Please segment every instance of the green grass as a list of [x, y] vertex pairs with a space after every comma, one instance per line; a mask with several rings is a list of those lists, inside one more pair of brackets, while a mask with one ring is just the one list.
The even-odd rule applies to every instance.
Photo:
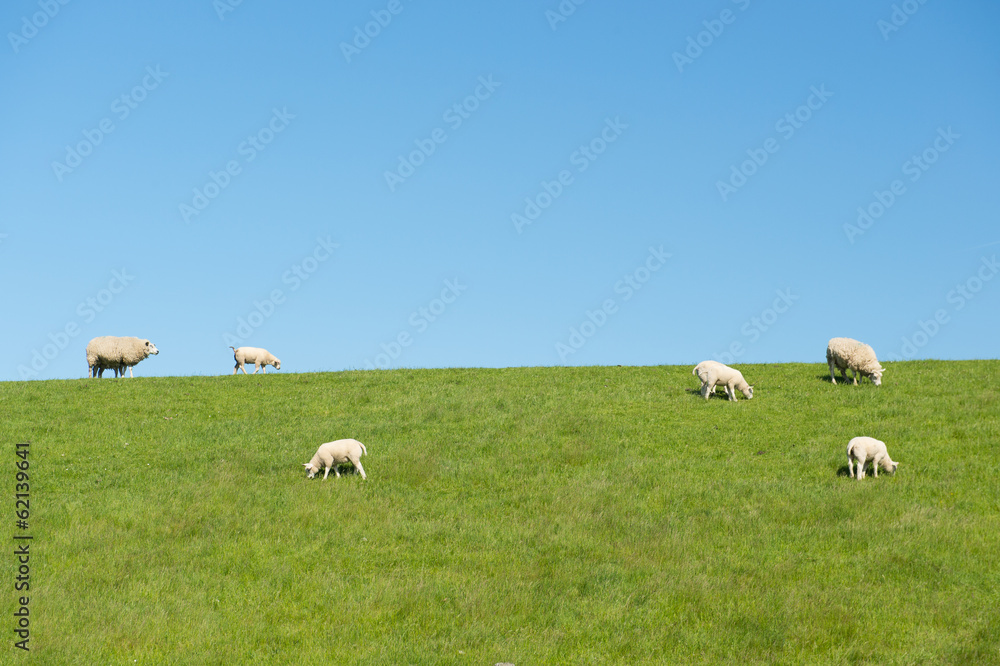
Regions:
[[[249, 664], [253, 663], [516, 664], [765, 663], [1000, 664], [1000, 361], [893, 363], [882, 387], [832, 385], [821, 363], [740, 366], [756, 387], [753, 401], [701, 400], [689, 366], [404, 371], [0, 383], [0, 430], [8, 498], [13, 494], [15, 442], [31, 441], [31, 661], [48, 664]], [[367, 444], [366, 483], [357, 475], [308, 480], [302, 467], [323, 441], [352, 436]], [[847, 476], [846, 443], [862, 433], [884, 440], [900, 471], [859, 482]], [[2, 556], [4, 623], [12, 628], [14, 559]], [[7, 511], [7, 534], [15, 533], [13, 511]]]

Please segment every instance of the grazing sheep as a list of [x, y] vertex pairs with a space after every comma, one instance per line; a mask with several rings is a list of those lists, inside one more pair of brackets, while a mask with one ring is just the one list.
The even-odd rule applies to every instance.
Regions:
[[114, 370], [116, 378], [119, 374], [124, 377], [125, 367], [129, 369], [130, 377], [134, 377], [132, 367], [149, 356], [159, 354], [157, 347], [147, 339], [141, 339], [134, 337], [103, 336], [92, 339], [88, 344], [86, 350], [89, 374], [92, 377], [102, 377], [105, 369]]
[[694, 368], [692, 374], [698, 377], [702, 383], [701, 394], [707, 401], [717, 384], [724, 387], [727, 396], [730, 401], [737, 401], [735, 390], [740, 390], [747, 399], [753, 399], [753, 387], [747, 383], [740, 371], [716, 361], [708, 360], [700, 363]]
[[281, 364], [280, 360], [265, 349], [253, 347], [243, 347], [237, 348], [230, 346], [234, 351], [234, 356], [236, 363], [233, 374], [236, 375], [241, 368], [245, 374], [248, 374], [245, 369], [244, 364], [248, 363], [256, 365], [254, 375], [263, 368], [263, 374], [266, 374], [266, 365], [272, 365], [276, 370], [280, 370]]
[[835, 366], [841, 370], [842, 380], [847, 381], [847, 369], [853, 370], [853, 383], [857, 386], [859, 375], [869, 378], [876, 386], [880, 386], [882, 375], [885, 371], [878, 361], [872, 347], [866, 344], [850, 338], [834, 338], [829, 341], [826, 355], [833, 385], [837, 383], [834, 375], [835, 371]]
[[354, 439], [342, 439], [325, 443], [320, 446], [310, 462], [303, 465], [308, 473], [308, 478], [313, 478], [318, 471], [325, 466], [324, 479], [326, 479], [331, 468], [335, 471], [336, 476], [341, 477], [336, 466], [340, 463], [351, 462], [365, 481], [367, 477], [360, 461], [361, 456], [367, 453], [365, 445]]
[[889, 473], [895, 473], [899, 463], [892, 461], [888, 455], [885, 443], [872, 437], [862, 436], [851, 439], [847, 447], [847, 452], [849, 471], [849, 476], [855, 476], [853, 462], [857, 462], [856, 478], [860, 480], [864, 478], [864, 467], [867, 462], [872, 462], [874, 475], [877, 479], [879, 466]]

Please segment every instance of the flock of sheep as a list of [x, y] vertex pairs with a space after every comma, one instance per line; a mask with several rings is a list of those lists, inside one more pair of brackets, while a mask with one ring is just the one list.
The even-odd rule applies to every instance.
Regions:
[[[829, 341], [826, 353], [832, 383], [836, 384], [835, 369], [840, 369], [842, 380], [847, 381], [847, 370], [853, 372], [853, 382], [856, 386], [861, 378], [869, 378], [875, 386], [880, 386], [884, 369], [878, 361], [875, 352], [871, 346], [853, 339], [837, 337]], [[696, 365], [692, 372], [702, 383], [700, 393], [707, 401], [717, 386], [724, 388], [728, 400], [737, 401], [736, 390], [740, 391], [747, 399], [753, 399], [753, 386], [749, 385], [740, 371], [713, 360], [706, 360]], [[879, 466], [893, 474], [899, 465], [888, 456], [885, 443], [870, 437], [855, 437], [848, 442], [847, 451], [849, 475], [861, 480], [865, 476], [864, 468], [867, 463], [871, 463], [876, 479]]]
[[[129, 370], [130, 377], [134, 377], [131, 368], [149, 356], [159, 354], [154, 344], [147, 339], [132, 337], [103, 336], [92, 339], [86, 347], [89, 377], [102, 377], [104, 369], [113, 370], [116, 377], [124, 377], [125, 367]], [[867, 378], [879, 387], [884, 370], [871, 346], [850, 338], [834, 338], [829, 341], [826, 353], [832, 383], [836, 384], [835, 369], [840, 369], [842, 380], [848, 381], [847, 370], [853, 372], [853, 382], [856, 386], [861, 378]], [[715, 361], [707, 360], [696, 365], [692, 372], [702, 383], [700, 393], [707, 401], [717, 386], [723, 388], [729, 401], [737, 401], [736, 391], [740, 391], [747, 399], [753, 399], [753, 386], [749, 385], [740, 371]], [[363, 444], [353, 439], [343, 439], [322, 444], [310, 462], [303, 464], [310, 479], [323, 468], [325, 480], [332, 468], [339, 477], [336, 465], [350, 461], [363, 478], [367, 478], [359, 459], [368, 452]], [[854, 437], [848, 444], [847, 451], [849, 474], [860, 480], [864, 478], [864, 466], [870, 462], [877, 478], [879, 466], [893, 474], [899, 464], [890, 459], [884, 443], [870, 437]], [[253, 347], [231, 347], [236, 363], [233, 374], [241, 370], [246, 374], [245, 364], [254, 364], [254, 374], [262, 370], [266, 375], [266, 366], [271, 364], [277, 371], [281, 366], [280, 360], [265, 349]], [[857, 463], [856, 474], [853, 463]]]

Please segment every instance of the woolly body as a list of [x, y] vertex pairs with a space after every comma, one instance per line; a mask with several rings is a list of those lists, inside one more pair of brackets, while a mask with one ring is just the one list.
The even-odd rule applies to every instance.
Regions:
[[308, 478], [313, 478], [323, 467], [325, 470], [323, 478], [326, 479], [331, 468], [335, 471], [336, 476], [341, 477], [337, 468], [338, 463], [351, 462], [365, 481], [367, 477], [360, 461], [361, 456], [367, 454], [364, 444], [354, 439], [342, 439], [321, 444], [310, 462], [303, 465], [308, 473]]
[[880, 386], [882, 375], [885, 370], [880, 364], [872, 347], [866, 344], [850, 338], [834, 338], [829, 341], [826, 354], [833, 385], [837, 383], [834, 374], [836, 368], [840, 368], [843, 381], [847, 381], [847, 370], [853, 370], [853, 383], [857, 386], [859, 375], [869, 378], [876, 386]]
[[740, 371], [715, 361], [709, 360], [700, 363], [693, 369], [692, 374], [698, 377], [702, 383], [701, 394], [707, 401], [717, 384], [724, 387], [727, 396], [730, 401], [737, 401], [736, 392], [737, 388], [748, 400], [753, 398], [753, 387], [748, 384]]
[[237, 374], [240, 369], [247, 375], [244, 365], [248, 363], [256, 365], [254, 375], [263, 368], [263, 374], [266, 374], [266, 365], [272, 365], [276, 370], [280, 370], [281, 363], [279, 359], [265, 349], [253, 347], [245, 347], [235, 348], [231, 346], [229, 347], [234, 350], [234, 356], [236, 363], [233, 374]]
[[872, 462], [874, 475], [877, 479], [879, 466], [889, 473], [895, 473], [899, 463], [892, 461], [887, 452], [885, 443], [871, 437], [862, 436], [851, 439], [847, 447], [849, 474], [855, 476], [853, 464], [857, 463], [856, 479], [860, 480], [864, 478], [864, 467], [867, 462]]
[[104, 369], [111, 369], [115, 371], [117, 378], [119, 371], [123, 377], [125, 368], [129, 369], [130, 376], [134, 377], [132, 367], [149, 356], [159, 354], [158, 349], [147, 339], [140, 339], [135, 337], [102, 336], [92, 339], [88, 344], [86, 350], [89, 374], [92, 377], [102, 377]]

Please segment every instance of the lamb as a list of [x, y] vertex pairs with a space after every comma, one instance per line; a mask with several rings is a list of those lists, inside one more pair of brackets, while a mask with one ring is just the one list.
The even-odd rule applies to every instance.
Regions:
[[722, 385], [725, 389], [726, 395], [730, 401], [737, 401], [735, 390], [740, 390], [747, 399], [753, 399], [753, 387], [747, 383], [740, 371], [715, 361], [708, 360], [700, 363], [694, 368], [692, 374], [698, 377], [702, 382], [701, 393], [704, 398], [708, 400], [716, 385]]
[[123, 378], [125, 367], [129, 369], [130, 377], [134, 377], [132, 367], [149, 356], [159, 354], [158, 350], [154, 344], [147, 339], [141, 339], [133, 337], [101, 336], [93, 339], [88, 343], [86, 350], [89, 374], [92, 377], [102, 377], [105, 369], [114, 370], [116, 378], [120, 373]]
[[263, 374], [266, 374], [266, 365], [272, 365], [276, 370], [280, 370], [281, 364], [280, 360], [265, 349], [253, 347], [243, 347], [237, 348], [230, 346], [234, 351], [234, 356], [236, 363], [233, 374], [236, 375], [241, 368], [246, 375], [247, 373], [243, 364], [250, 363], [255, 365], [255, 374], [263, 368]]
[[853, 370], [853, 383], [857, 386], [859, 375], [869, 378], [876, 386], [880, 386], [882, 375], [885, 371], [878, 361], [872, 347], [866, 344], [850, 338], [834, 338], [829, 341], [826, 355], [833, 385], [837, 383], [834, 375], [835, 371], [835, 366], [841, 370], [842, 380], [847, 381], [847, 369]]
[[308, 478], [313, 478], [318, 471], [325, 466], [324, 479], [326, 479], [331, 468], [335, 471], [336, 477], [341, 477], [336, 465], [350, 461], [361, 475], [365, 481], [367, 477], [360, 461], [361, 456], [367, 453], [365, 445], [354, 439], [342, 439], [321, 444], [310, 462], [303, 464], [308, 474]]
[[848, 466], [850, 476], [855, 476], [853, 462], [857, 462], [856, 478], [860, 480], [864, 478], [864, 467], [867, 462], [872, 462], [874, 475], [877, 479], [879, 466], [889, 473], [895, 473], [899, 463], [892, 461], [888, 455], [885, 443], [872, 437], [862, 436], [851, 439], [847, 447]]

